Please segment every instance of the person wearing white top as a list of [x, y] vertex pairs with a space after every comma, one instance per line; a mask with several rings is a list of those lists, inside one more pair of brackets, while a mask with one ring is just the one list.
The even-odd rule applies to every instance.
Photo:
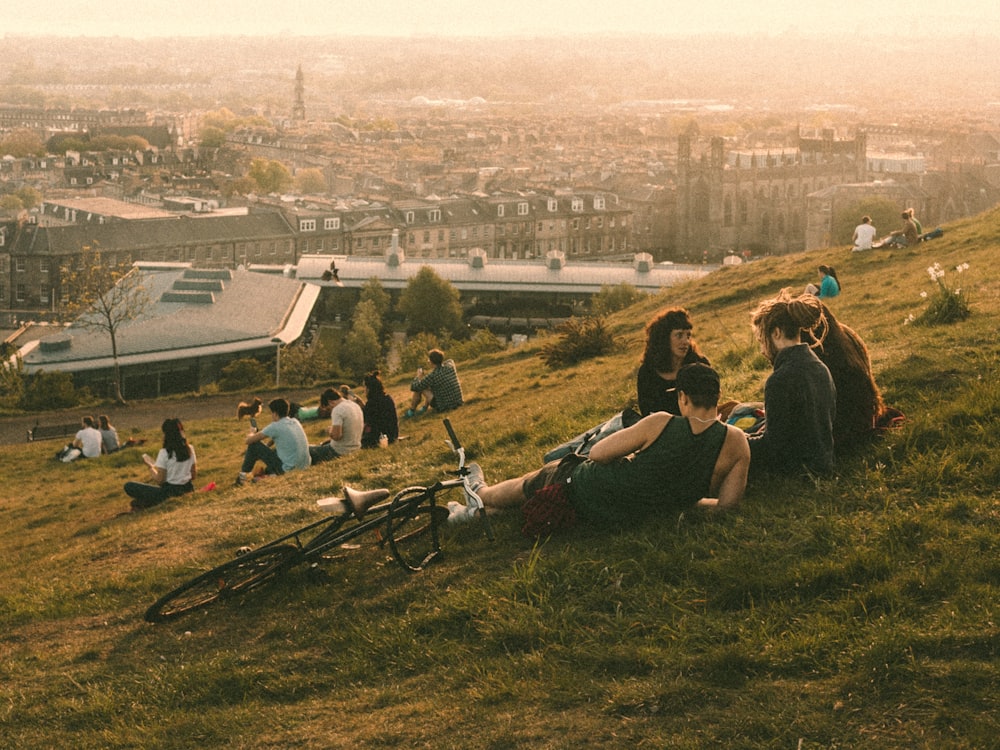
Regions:
[[876, 229], [871, 223], [871, 218], [866, 215], [862, 217], [862, 223], [855, 228], [853, 236], [854, 247], [854, 251], [872, 250], [873, 243], [876, 233]]
[[188, 493], [193, 491], [193, 482], [197, 474], [196, 457], [194, 447], [187, 442], [181, 421], [175, 418], [169, 418], [162, 423], [164, 438], [163, 447], [159, 452], [155, 461], [146, 453], [142, 457], [152, 474], [155, 484], [129, 482], [125, 484], [124, 490], [131, 498], [131, 509], [135, 511], [158, 505], [169, 498]]

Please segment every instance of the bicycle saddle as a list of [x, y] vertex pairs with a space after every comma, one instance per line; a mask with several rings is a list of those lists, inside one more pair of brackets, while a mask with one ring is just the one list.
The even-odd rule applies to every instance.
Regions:
[[344, 498], [348, 505], [350, 510], [359, 521], [371, 506], [388, 498], [391, 492], [387, 489], [379, 489], [367, 491], [358, 491], [344, 485]]

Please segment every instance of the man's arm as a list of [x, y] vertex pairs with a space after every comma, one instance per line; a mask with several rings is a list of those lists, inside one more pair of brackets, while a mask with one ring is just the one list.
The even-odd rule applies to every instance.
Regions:
[[723, 472], [720, 480], [713, 476], [713, 485], [718, 482], [718, 497], [703, 498], [697, 503], [697, 507], [724, 510], [737, 507], [740, 503], [744, 494], [747, 481], [750, 459], [749, 443], [744, 432], [732, 426], [727, 426], [728, 432], [720, 459], [723, 463]]
[[632, 426], [611, 434], [597, 442], [590, 451], [589, 458], [598, 463], [608, 463], [624, 457], [644, 448], [651, 444], [660, 434], [672, 416], [665, 412], [656, 412], [645, 417]]

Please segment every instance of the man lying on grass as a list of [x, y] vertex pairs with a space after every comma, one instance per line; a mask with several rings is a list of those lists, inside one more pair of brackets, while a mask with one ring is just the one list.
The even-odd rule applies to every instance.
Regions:
[[[747, 437], [742, 431], [719, 420], [717, 410], [720, 387], [719, 375], [706, 364], [690, 364], [679, 370], [676, 381], [681, 417], [664, 412], [652, 413], [634, 425], [608, 436], [594, 445], [587, 460], [573, 453], [524, 476], [487, 486], [477, 463], [468, 468], [479, 475], [472, 487], [486, 507], [525, 506], [526, 533], [542, 533], [570, 523], [576, 519], [599, 524], [631, 524], [659, 514], [697, 506], [723, 509], [737, 506], [744, 494], [750, 459]], [[451, 520], [463, 520], [470, 514], [467, 506], [450, 502]]]

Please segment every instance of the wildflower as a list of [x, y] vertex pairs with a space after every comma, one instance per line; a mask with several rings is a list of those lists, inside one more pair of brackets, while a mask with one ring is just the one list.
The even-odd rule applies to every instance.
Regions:
[[928, 293], [925, 291], [921, 291], [920, 293], [920, 297], [923, 299], [925, 299], [928, 297]]

